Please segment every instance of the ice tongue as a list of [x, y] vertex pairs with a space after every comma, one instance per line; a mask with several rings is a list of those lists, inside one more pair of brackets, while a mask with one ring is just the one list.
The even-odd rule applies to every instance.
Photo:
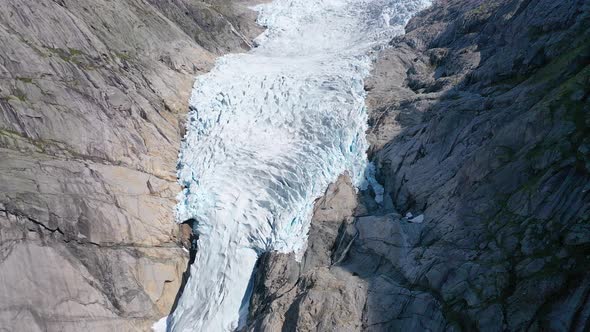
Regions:
[[[235, 329], [248, 302], [248, 286], [258, 255], [268, 250], [301, 253], [305, 248], [313, 202], [337, 176], [348, 170], [356, 185], [363, 185], [365, 171], [367, 167], [365, 131], [367, 127], [367, 117], [364, 107], [364, 79], [370, 71], [370, 52], [385, 44], [395, 35], [403, 32], [403, 27], [411, 15], [429, 4], [423, 0], [276, 0], [271, 3], [258, 6], [260, 23], [269, 29], [256, 40], [258, 47], [245, 54], [228, 55], [219, 59], [212, 71], [197, 78], [190, 101], [191, 107], [187, 123], [187, 134], [181, 148], [178, 166], [179, 181], [185, 189], [178, 196], [177, 221], [196, 220], [195, 230], [199, 233], [198, 248], [188, 281], [175, 311], [168, 320], [168, 331], [227, 331]], [[371, 179], [376, 195], [382, 192]]]

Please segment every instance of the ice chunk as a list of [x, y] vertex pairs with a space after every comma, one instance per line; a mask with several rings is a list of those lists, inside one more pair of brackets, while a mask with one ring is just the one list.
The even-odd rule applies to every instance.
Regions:
[[414, 223], [422, 223], [424, 220], [424, 215], [422, 214], [419, 215], [411, 219], [409, 219], [409, 222]]

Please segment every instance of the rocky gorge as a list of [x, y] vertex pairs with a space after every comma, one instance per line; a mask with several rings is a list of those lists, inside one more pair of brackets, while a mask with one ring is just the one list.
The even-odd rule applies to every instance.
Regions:
[[[407, 23], [406, 31], [378, 53], [365, 89], [367, 93], [369, 157], [384, 188], [383, 202], [377, 202], [371, 190], [357, 192], [350, 178], [344, 173], [316, 200], [306, 250], [299, 262], [294, 255], [269, 251], [258, 258], [245, 331], [587, 331], [590, 321], [590, 0], [438, 0]], [[194, 76], [212, 68], [214, 59], [223, 53], [247, 51], [262, 29], [255, 24], [255, 15], [240, 1], [140, 0], [113, 1], [7, 0], [0, 2], [0, 331], [145, 331], [172, 308], [188, 259], [187, 228], [174, 225], [172, 213], [179, 187], [176, 183], [175, 166]]]

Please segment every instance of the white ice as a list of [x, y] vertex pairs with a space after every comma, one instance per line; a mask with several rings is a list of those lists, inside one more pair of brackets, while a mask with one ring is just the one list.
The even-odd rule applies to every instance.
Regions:
[[424, 215], [422, 214], [419, 215], [413, 218], [408, 220], [409, 222], [414, 223], [422, 223], [424, 220]]
[[167, 322], [167, 320], [168, 316], [162, 318], [152, 325], [152, 331], [157, 332], [166, 332]]
[[[277, 0], [271, 3], [258, 6], [260, 23], [269, 29], [255, 41], [258, 47], [246, 54], [230, 55], [220, 58], [212, 72], [197, 78], [190, 102], [192, 109], [188, 116], [187, 133], [179, 155], [178, 175], [184, 190], [178, 195], [177, 222], [196, 219], [199, 236], [197, 255], [191, 269], [191, 276], [175, 311], [168, 321], [168, 331], [230, 331], [238, 326], [240, 318], [247, 310], [248, 286], [257, 258], [261, 253], [272, 250], [301, 254], [305, 247], [313, 202], [339, 174], [348, 171], [357, 185], [363, 185], [367, 164], [365, 131], [367, 127], [367, 117], [364, 106], [364, 78], [369, 74], [371, 54], [394, 36], [403, 32], [403, 27], [411, 15], [428, 5], [428, 0]], [[380, 194], [376, 182], [370, 181], [376, 192]]]

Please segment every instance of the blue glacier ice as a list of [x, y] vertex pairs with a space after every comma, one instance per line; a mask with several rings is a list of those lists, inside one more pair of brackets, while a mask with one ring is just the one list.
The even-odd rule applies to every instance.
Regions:
[[187, 285], [175, 311], [167, 320], [167, 329], [174, 331], [230, 331], [237, 328], [246, 293], [257, 258], [262, 253], [271, 250], [301, 254], [305, 248], [314, 200], [342, 173], [348, 172], [358, 186], [372, 185], [379, 196], [379, 185], [369, 176], [374, 169], [367, 164], [365, 132], [367, 128], [365, 105], [364, 79], [369, 73], [372, 54], [402, 31], [410, 16], [430, 4], [427, 0], [277, 0], [256, 7], [259, 12], [259, 23], [267, 27], [267, 31], [256, 39], [256, 47], [248, 53], [228, 55], [219, 59], [212, 71], [196, 79], [190, 103], [186, 136], [181, 147], [178, 168], [179, 180], [184, 189], [178, 196], [177, 221], [196, 220], [195, 228], [199, 235], [198, 250]]

